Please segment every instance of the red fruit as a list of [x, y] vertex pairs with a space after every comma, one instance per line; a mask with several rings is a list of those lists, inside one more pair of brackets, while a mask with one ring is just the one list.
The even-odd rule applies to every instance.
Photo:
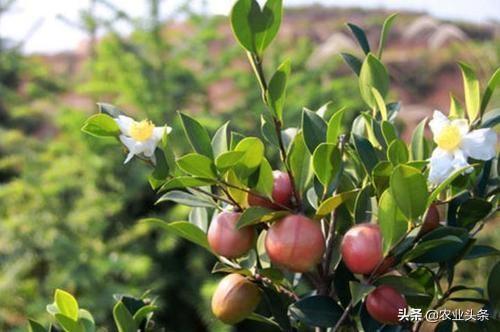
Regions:
[[368, 274], [372, 272], [383, 258], [382, 239], [381, 233], [378, 225], [372, 224], [360, 224], [353, 227], [345, 234], [341, 244], [341, 251], [344, 262], [352, 273]]
[[306, 272], [319, 262], [322, 257], [325, 250], [325, 240], [319, 223], [312, 220], [302, 215], [289, 215], [273, 224], [268, 231], [265, 240], [265, 247], [271, 261], [294, 272]]
[[439, 225], [440, 217], [439, 212], [436, 205], [435, 204], [431, 204], [428, 209], [423, 223], [419, 232], [418, 237], [422, 236], [438, 227], [440, 224]]
[[253, 227], [244, 227], [240, 229], [237, 229], [236, 224], [240, 217], [241, 213], [231, 212], [222, 212], [212, 220], [208, 232], [208, 241], [211, 248], [216, 254], [229, 258], [236, 258], [241, 256], [248, 252], [253, 246], [255, 239], [255, 231]]
[[407, 303], [404, 297], [400, 293], [390, 286], [383, 285], [378, 287], [368, 295], [365, 302], [367, 310], [372, 318], [373, 318], [381, 323], [388, 324], [396, 324], [400, 323], [398, 316], [399, 310], [407, 308]]
[[241, 321], [250, 315], [256, 308], [261, 298], [260, 289], [254, 284], [241, 275], [232, 273], [223, 278], [217, 287], [213, 295], [211, 303], [212, 311], [218, 319], [227, 324], [235, 324]]
[[279, 205], [289, 206], [293, 193], [293, 189], [291, 181], [288, 173], [280, 171], [273, 171], [273, 186], [272, 197], [273, 201], [278, 204], [274, 204], [270, 200], [251, 194], [248, 195], [248, 204], [251, 206], [259, 206], [268, 208], [273, 209], [280, 209]]

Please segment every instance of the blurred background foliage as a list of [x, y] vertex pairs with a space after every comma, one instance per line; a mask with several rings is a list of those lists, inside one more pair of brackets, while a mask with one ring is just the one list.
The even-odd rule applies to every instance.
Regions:
[[[167, 220], [182, 220], [188, 215], [185, 208], [168, 205], [155, 206], [153, 193], [146, 181], [149, 169], [138, 161], [122, 166], [123, 157], [114, 141], [104, 142], [82, 134], [79, 129], [87, 115], [96, 111], [95, 101], [115, 103], [137, 118], [147, 117], [159, 124], [166, 122], [175, 127], [171, 140], [178, 150], [187, 147], [176, 121], [176, 111], [182, 109], [194, 114], [212, 130], [230, 119], [233, 130], [257, 135], [262, 105], [258, 89], [244, 55], [234, 41], [226, 17], [210, 17], [191, 11], [188, 0], [178, 11], [183, 20], [159, 17], [162, 0], [148, 0], [149, 14], [142, 17], [121, 11], [118, 4], [107, 0], [91, 0], [89, 9], [81, 12], [79, 22], [67, 22], [69, 28], [85, 29], [89, 37], [85, 45], [73, 52], [50, 55], [23, 55], [20, 51], [23, 41], [0, 40], [0, 331], [24, 330], [27, 316], [46, 322], [45, 307], [56, 287], [66, 289], [75, 295], [83, 307], [91, 310], [102, 327], [111, 326], [112, 294], [125, 293], [138, 296], [149, 290], [162, 308], [156, 321], [168, 331], [222, 331], [230, 329], [211, 318], [208, 302], [217, 277], [209, 274], [213, 259], [201, 250], [169, 235], [149, 229], [138, 220], [150, 216], [159, 216]], [[415, 13], [401, 13], [384, 55], [392, 76], [393, 100], [402, 99], [401, 127], [405, 133], [435, 108], [447, 110], [450, 90], [461, 99], [461, 77], [455, 62], [459, 59], [470, 63], [484, 80], [500, 62], [500, 27], [498, 22], [481, 25], [442, 21]], [[373, 43], [387, 12], [312, 6], [287, 10], [280, 38], [273, 44], [267, 64], [274, 68], [285, 55], [292, 60], [293, 73], [289, 87], [285, 125], [295, 126], [302, 107], [317, 109], [327, 102], [334, 108], [346, 106], [353, 115], [362, 107], [356, 81], [341, 60], [338, 52], [356, 49], [343, 24], [350, 20], [365, 27]], [[483, 286], [493, 257], [460, 264], [458, 277]], [[496, 243], [500, 238], [497, 220], [493, 220], [484, 232], [483, 243]], [[102, 19], [93, 13], [96, 6], [104, 6], [115, 14], [112, 18]], [[0, 1], [0, 16], [7, 15], [15, 1]], [[256, 330], [249, 322], [239, 325], [238, 330]], [[124, 34], [116, 27], [126, 23], [132, 33]], [[500, 107], [498, 92], [491, 104]], [[102, 38], [96, 35], [98, 29], [104, 32]]]

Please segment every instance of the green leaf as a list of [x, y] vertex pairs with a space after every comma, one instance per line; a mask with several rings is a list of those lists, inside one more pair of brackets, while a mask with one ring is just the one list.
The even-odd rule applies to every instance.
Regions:
[[342, 121], [343, 121], [345, 110], [346, 109], [342, 108], [335, 113], [333, 115], [330, 119], [327, 126], [326, 141], [328, 143], [330, 143], [337, 144], [339, 136], [343, 133]]
[[236, 165], [242, 158], [245, 154], [245, 152], [243, 151], [229, 151], [221, 154], [216, 158], [215, 163], [216, 166], [219, 171], [224, 172]]
[[86, 133], [93, 136], [98, 137], [118, 137], [120, 134], [120, 130], [118, 125], [113, 118], [105, 114], [97, 114], [90, 117], [86, 120], [81, 130]]
[[409, 158], [409, 153], [406, 144], [401, 140], [397, 139], [392, 142], [389, 146], [387, 152], [387, 157], [390, 162], [395, 166], [399, 164], [403, 164], [408, 162]]
[[28, 319], [28, 323], [29, 323], [28, 327], [28, 331], [31, 332], [45, 332], [47, 331], [42, 325], [35, 321], [30, 319]]
[[273, 172], [271, 166], [267, 160], [264, 157], [258, 170], [258, 179], [256, 185], [252, 187], [256, 192], [261, 194], [267, 197], [271, 198], [274, 184]]
[[390, 180], [390, 187], [394, 198], [398, 206], [404, 215], [410, 220], [414, 221], [425, 212], [429, 195], [427, 191], [426, 179], [425, 178], [420, 171], [412, 167], [404, 165], [398, 165], [394, 170]]
[[116, 118], [121, 115], [125, 115], [122, 111], [115, 106], [111, 104], [99, 102], [100, 103], [97, 103], [99, 110], [100, 113], [103, 113], [108, 115], [112, 117], [112, 118]]
[[212, 139], [211, 144], [214, 155], [216, 157], [227, 151], [228, 151], [229, 147], [228, 140], [228, 129], [229, 121], [228, 121], [219, 128], [215, 133]]
[[371, 186], [367, 185], [360, 190], [356, 198], [354, 206], [354, 220], [357, 224], [366, 222], [371, 220], [372, 209], [371, 202]]
[[498, 68], [492, 76], [488, 82], [487, 86], [481, 101], [480, 110], [480, 114], [483, 115], [485, 111], [488, 104], [498, 84], [500, 84], [500, 68]]
[[490, 111], [484, 114], [481, 124], [481, 128], [492, 128], [496, 126], [500, 123], [500, 108], [498, 108]]
[[327, 143], [322, 143], [318, 145], [313, 154], [313, 169], [319, 181], [322, 183], [324, 187], [328, 187], [331, 182], [337, 178], [340, 172], [342, 163], [342, 156], [340, 151], [335, 144]]
[[360, 59], [353, 55], [348, 53], [340, 53], [343, 59], [353, 72], [358, 76], [359, 76], [361, 69], [362, 65], [362, 61]]
[[269, 104], [274, 113], [279, 120], [283, 120], [283, 108], [285, 103], [286, 97], [286, 90], [288, 78], [290, 74], [291, 70], [291, 62], [287, 59], [279, 66], [277, 70], [272, 77], [269, 83], [267, 94]]
[[178, 176], [168, 181], [160, 188], [160, 192], [165, 192], [174, 189], [180, 189], [196, 187], [199, 187], [216, 184], [216, 180], [203, 178], [188, 176]]
[[458, 209], [457, 214], [457, 218], [456, 223], [461, 227], [471, 229], [480, 221], [487, 217], [492, 210], [493, 207], [491, 203], [485, 200], [478, 198], [471, 198], [461, 204]]
[[378, 222], [382, 234], [383, 244], [383, 251], [386, 255], [395, 243], [396, 244], [406, 233], [409, 225], [407, 221], [398, 206], [390, 190], [386, 190], [382, 195], [379, 202], [378, 217]]
[[347, 23], [347, 25], [355, 37], [362, 49], [363, 49], [364, 53], [368, 55], [370, 52], [370, 47], [365, 33], [363, 29], [356, 25], [352, 23]]
[[290, 151], [288, 155], [288, 163], [293, 175], [295, 186], [299, 192], [303, 192], [309, 183], [312, 177], [311, 156], [308, 151], [304, 141], [302, 132], [299, 132], [295, 137], [290, 148]]
[[214, 164], [212, 159], [200, 154], [195, 153], [191, 153], [181, 157], [177, 160], [177, 164], [181, 170], [191, 175], [211, 179], [217, 179], [217, 172]]
[[371, 285], [367, 284], [362, 284], [356, 281], [349, 281], [349, 286], [351, 294], [352, 301], [352, 305], [355, 306], [369, 293], [373, 290], [375, 289], [375, 287]]
[[255, 313], [251, 313], [247, 318], [247, 319], [255, 321], [269, 325], [274, 327], [280, 329], [280, 325], [277, 323], [271, 318], [266, 317], [262, 315]]
[[388, 161], [381, 161], [376, 165], [372, 171], [373, 184], [376, 188], [377, 194], [380, 197], [385, 190], [389, 187], [390, 177], [393, 172], [393, 164]]
[[288, 310], [289, 314], [292, 318], [301, 322], [306, 325], [326, 328], [335, 326], [342, 315], [343, 310], [331, 297], [325, 296], [318, 295], [306, 297], [290, 305]]
[[[448, 253], [450, 249], [455, 252], [464, 245], [461, 239], [454, 235], [448, 235], [441, 238], [424, 241], [420, 243], [411, 251], [404, 255], [403, 260], [406, 261], [414, 261], [422, 256], [426, 255], [427, 259], [423, 261], [419, 259], [419, 262], [423, 263], [438, 262], [442, 262], [446, 261], [450, 259]], [[433, 259], [433, 255], [438, 254], [438, 256], [442, 256], [443, 253], [445, 253], [446, 257], [438, 257], [435, 259]]]
[[84, 332], [82, 324], [81, 326], [78, 321], [71, 318], [62, 314], [57, 313], [59, 314], [55, 314], [55, 317], [60, 326], [62, 327], [64, 331], [69, 332]]
[[365, 138], [361, 136], [355, 134], [351, 137], [353, 137], [353, 141], [357, 152], [368, 175], [370, 175], [373, 169], [377, 164], [379, 160], [376, 154], [375, 150], [370, 142]]
[[158, 199], [155, 204], [159, 204], [159, 203], [167, 201], [171, 201], [180, 204], [193, 207], [209, 207], [211, 208], [216, 206], [214, 202], [211, 199], [194, 195], [183, 191], [174, 190], [165, 194]]
[[397, 14], [393, 14], [386, 18], [386, 19], [383, 24], [380, 37], [378, 49], [378, 58], [381, 59], [382, 57], [384, 47], [385, 47], [387, 36], [394, 22], [395, 17], [396, 18]]
[[387, 121], [382, 121], [381, 123], [381, 127], [382, 133], [386, 142], [386, 145], [389, 146], [394, 140], [398, 139], [398, 134], [397, 136], [396, 130], [393, 124]]
[[156, 163], [155, 167], [153, 171], [148, 178], [150, 184], [153, 189], [157, 189], [164, 183], [168, 176], [170, 170], [163, 151], [159, 149], [156, 149], [155, 154]]
[[237, 228], [239, 229], [250, 225], [254, 225], [260, 223], [264, 223], [273, 221], [284, 217], [290, 213], [283, 211], [277, 211], [261, 207], [250, 207], [245, 209], [241, 215], [237, 223]]
[[428, 158], [429, 154], [428, 147], [426, 143], [424, 135], [427, 117], [420, 122], [414, 130], [411, 141], [411, 152], [412, 160], [424, 160]]
[[279, 143], [278, 138], [276, 132], [274, 121], [271, 119], [269, 114], [261, 114], [261, 129], [262, 137], [269, 143], [275, 146], [275, 147], [279, 147]]
[[385, 102], [383, 98], [377, 89], [376, 89], [372, 87], [370, 89], [374, 99], [376, 105], [381, 115], [382, 120], [386, 120], [388, 119], [388, 115], [387, 108]]
[[268, 0], [262, 10], [257, 0], [238, 0], [234, 5], [231, 14], [231, 24], [233, 32], [240, 45], [248, 51], [254, 53], [261, 54], [272, 41], [278, 32], [281, 23], [282, 15], [282, 0]]
[[443, 190], [445, 190], [456, 178], [462, 174], [468, 169], [472, 167], [473, 166], [468, 165], [457, 170], [452, 173], [442, 182], [436, 187], [428, 197], [427, 206], [430, 206]]
[[450, 93], [450, 105], [449, 110], [450, 108], [449, 114], [450, 118], [460, 119], [465, 118], [465, 111], [462, 107], [460, 103], [452, 93]]
[[95, 327], [95, 322], [93, 317], [91, 313], [88, 311], [84, 309], [80, 309], [79, 312], [79, 322], [85, 332], [95, 332], [96, 328]]
[[347, 201], [356, 197], [360, 189], [355, 189], [355, 190], [344, 192], [333, 196], [323, 201], [318, 208], [316, 212], [316, 219], [319, 219], [324, 216], [330, 213], [342, 204]]
[[244, 154], [241, 158], [239, 162], [237, 163], [236, 170], [238, 174], [243, 177], [247, 177], [257, 169], [260, 165], [264, 156], [264, 145], [261, 140], [255, 137], [248, 137], [241, 140], [236, 146], [234, 150], [244, 152]]
[[113, 308], [113, 315], [115, 323], [119, 332], [137, 332], [137, 325], [133, 318], [131, 314], [125, 306], [120, 300]]
[[500, 279], [500, 262], [497, 262], [494, 266], [490, 273], [488, 278], [488, 282], [487, 291], [490, 302], [493, 308], [498, 312], [500, 311], [500, 283], [498, 282]]
[[498, 256], [500, 255], [500, 251], [497, 249], [493, 247], [485, 245], [474, 245], [471, 249], [464, 257], [465, 260], [467, 260], [479, 258], [489, 256]]
[[478, 117], [480, 109], [480, 91], [479, 82], [472, 68], [464, 63], [459, 63], [462, 74], [464, 86], [464, 91], [466, 107], [467, 114], [471, 124]]
[[137, 310], [133, 316], [133, 318], [137, 325], [141, 324], [143, 320], [147, 319], [150, 314], [160, 309], [159, 307], [152, 305], [146, 305]]
[[359, 86], [362, 98], [371, 108], [375, 108], [377, 104], [371, 89], [374, 88], [379, 92], [382, 98], [385, 98], [389, 89], [389, 77], [385, 66], [374, 56], [370, 52], [365, 59], [361, 68], [359, 79]]
[[197, 226], [191, 223], [184, 221], [176, 221], [168, 223], [160, 219], [154, 218], [141, 219], [141, 222], [152, 223], [153, 225], [161, 227], [169, 232], [181, 237], [202, 247], [206, 249], [211, 252], [208, 242], [206, 234]]
[[325, 141], [327, 129], [327, 125], [321, 117], [314, 112], [306, 109], [304, 109], [302, 115], [302, 126], [305, 144], [312, 155], [317, 146]]
[[59, 289], [56, 289], [54, 299], [58, 309], [59, 309], [59, 313], [75, 321], [79, 320], [78, 319], [78, 312], [79, 308], [76, 299], [69, 293]]
[[426, 291], [424, 287], [417, 281], [412, 278], [403, 276], [387, 275], [389, 276], [384, 276], [379, 278], [375, 281], [375, 285], [379, 286], [380, 285], [388, 285], [399, 291], [401, 293], [408, 296], [409, 295], [415, 296], [416, 295], [425, 295]]
[[183, 113], [179, 113], [180, 117], [186, 136], [194, 151], [207, 157], [213, 159], [213, 152], [210, 139], [207, 131], [198, 121], [191, 117]]

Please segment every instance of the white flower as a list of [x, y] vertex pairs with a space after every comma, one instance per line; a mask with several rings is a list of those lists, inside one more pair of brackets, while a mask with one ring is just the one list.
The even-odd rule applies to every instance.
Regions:
[[120, 115], [115, 120], [119, 127], [121, 132], [120, 138], [121, 142], [125, 145], [129, 152], [124, 162], [125, 163], [129, 162], [133, 157], [135, 155], [141, 155], [152, 160], [155, 164], [155, 159], [154, 152], [165, 132], [165, 129], [167, 134], [173, 129], [167, 126], [157, 127], [149, 120], [143, 120], [138, 122], [131, 118], [126, 116]]
[[[494, 158], [496, 154], [496, 145], [497, 137], [495, 132], [488, 128], [469, 131], [470, 129], [467, 120], [463, 119], [451, 120], [439, 111], [434, 111], [433, 118], [428, 124], [433, 134], [434, 141], [437, 145], [430, 159], [430, 167], [429, 180], [432, 184], [437, 185], [443, 181], [455, 170], [468, 166], [467, 158], [471, 157], [475, 159], [484, 160], [488, 160]], [[472, 168], [466, 171], [472, 171]]]

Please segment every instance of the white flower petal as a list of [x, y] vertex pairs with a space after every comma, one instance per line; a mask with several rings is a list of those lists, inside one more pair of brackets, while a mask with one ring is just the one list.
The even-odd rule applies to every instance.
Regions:
[[140, 153], [138, 151], [138, 149], [137, 142], [133, 139], [124, 135], [120, 135], [119, 137], [121, 142], [123, 143], [128, 150], [134, 154]]
[[429, 122], [429, 126], [432, 132], [434, 137], [436, 137], [441, 132], [442, 128], [450, 124], [450, 120], [441, 112], [437, 110], [435, 110], [433, 114], [433, 119]]
[[127, 135], [128, 137], [130, 127], [135, 121], [131, 118], [123, 115], [119, 115], [117, 119], [116, 117], [115, 120], [119, 127], [122, 134]]
[[465, 152], [466, 156], [481, 160], [488, 160], [494, 158], [496, 154], [496, 148], [497, 136], [495, 132], [489, 128], [484, 128], [471, 131], [463, 137], [461, 145], [461, 149]]
[[124, 162], [124, 164], [128, 163], [134, 156], [134, 154], [135, 153], [129, 152]]
[[[164, 127], [155, 127], [153, 131], [153, 135], [152, 139], [154, 139], [156, 141], [160, 141], [162, 138], [165, 132], [166, 126]], [[167, 128], [167, 132], [168, 134], [168, 130]]]
[[468, 122], [466, 119], [455, 119], [457, 120], [452, 120], [451, 123], [454, 126], [458, 128], [462, 137], [466, 135], [469, 131], [469, 127]]
[[[458, 149], [454, 151], [453, 156], [452, 167], [453, 165], [454, 170], [456, 170], [460, 169], [469, 165], [467, 161], [467, 157], [462, 150]], [[471, 172], [473, 168], [470, 168], [465, 171], [467, 172]]]
[[431, 156], [429, 165], [430, 169], [429, 175], [428, 179], [432, 184], [437, 185], [446, 179], [452, 171], [453, 167], [452, 163], [454, 159], [453, 155], [437, 147], [433, 152], [432, 156]]
[[153, 154], [154, 156], [154, 152], [157, 146], [157, 142], [156, 142], [152, 139], [150, 139], [142, 144], [143, 146], [142, 153], [143, 151], [144, 156], [148, 157], [149, 159]]

